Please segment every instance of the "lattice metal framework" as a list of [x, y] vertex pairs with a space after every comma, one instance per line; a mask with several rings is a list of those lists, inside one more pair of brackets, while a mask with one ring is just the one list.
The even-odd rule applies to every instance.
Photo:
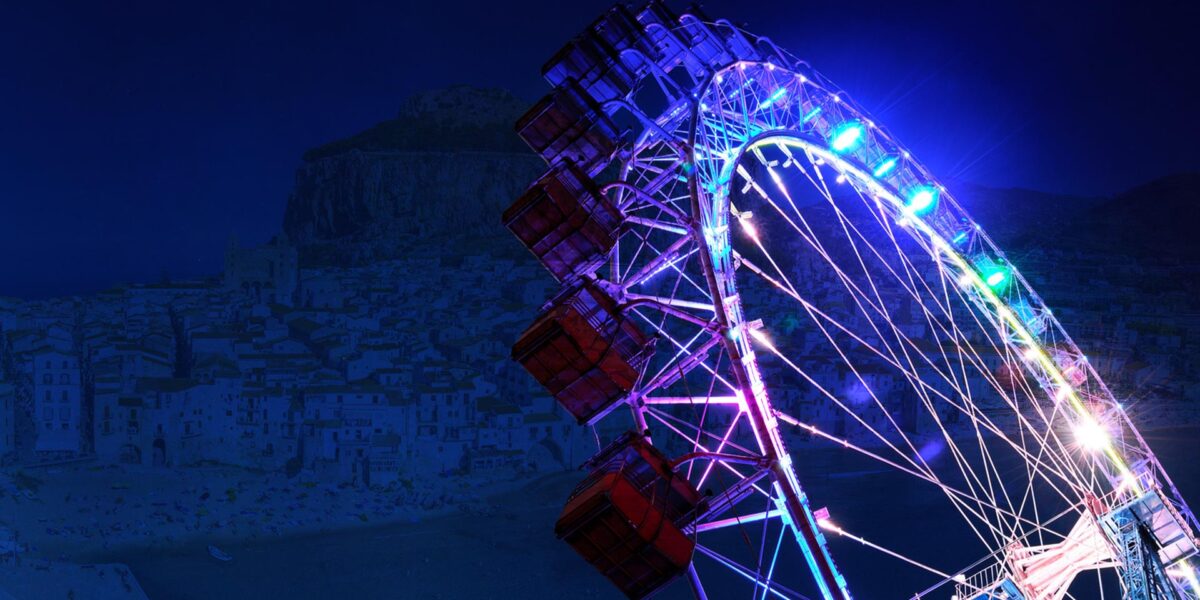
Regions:
[[[572, 498], [588, 498], [587, 511], [575, 500], [559, 524], [571, 544], [631, 598], [656, 593], [677, 577], [688, 580], [696, 597], [725, 596], [740, 586], [761, 598], [851, 598], [830, 540], [847, 539], [887, 563], [925, 574], [929, 587], [896, 595], [992, 598], [1082, 594], [1082, 574], [1036, 588], [1013, 565], [1060, 560], [1080, 572], [1117, 565], [1119, 584], [1097, 575], [1091, 591], [1123, 589], [1126, 598], [1193, 595], [1196, 519], [1118, 401], [1027, 280], [940, 183], [880, 125], [828, 80], [769, 41], [692, 9], [677, 16], [655, 1], [636, 12], [615, 6], [554, 56], [543, 71], [555, 90], [520, 120], [518, 132], [551, 168], [505, 216], [505, 222], [565, 286], [513, 353], [597, 437], [617, 440], [602, 454], [633, 457], [617, 466], [601, 463]], [[822, 489], [828, 508], [814, 509], [798, 477], [797, 443], [817, 455], [845, 452], [931, 490], [979, 554], [974, 564], [957, 550], [941, 554], [890, 539], [886, 526], [869, 537], [852, 532], [857, 514], [840, 512], [838, 492]], [[1136, 573], [1153, 573], [1161, 596], [1138, 592]], [[671, 510], [665, 489], [680, 497], [707, 496]], [[671, 460], [635, 449], [651, 442]], [[812, 579], [796, 577], [795, 563], [805, 564]], [[1121, 524], [1093, 537], [1098, 522]], [[1093, 554], [1079, 550], [1079, 538], [1098, 548]]]

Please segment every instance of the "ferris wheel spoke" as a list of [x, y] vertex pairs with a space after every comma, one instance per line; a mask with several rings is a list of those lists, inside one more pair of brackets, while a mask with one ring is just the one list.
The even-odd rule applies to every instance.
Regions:
[[[701, 329], [686, 342], [667, 363], [663, 365], [653, 377], [649, 378], [649, 382], [637, 390], [634, 397], [642, 397], [660, 389], [666, 388], [685, 377], [688, 372], [705, 361], [710, 350], [720, 342], [720, 338], [707, 330]], [[704, 338], [704, 342], [692, 349], [692, 345]]]
[[[680, 17], [656, 2], [634, 13], [615, 7], [554, 59], [545, 74], [557, 89], [523, 119], [518, 132], [552, 167], [506, 214], [506, 224], [566, 287], [513, 352], [572, 414], [589, 416], [602, 460], [616, 451], [652, 465], [690, 512], [669, 519], [696, 544], [691, 562], [645, 585], [614, 580], [630, 596], [643, 597], [685, 573], [697, 598], [728, 594], [724, 583], [748, 581], [752, 599], [798, 598], [784, 561], [801, 555], [825, 600], [849, 600], [849, 592], [821, 532], [851, 540], [943, 581], [962, 599], [992, 592], [1021, 552], [1044, 552], [1069, 540], [1076, 524], [1100, 510], [1152, 496], [1189, 534], [1200, 526], [1110, 390], [1028, 282], [931, 174], [839, 88], [773, 44], [691, 10]], [[880, 465], [894, 478], [945, 497], [938, 524], [955, 527], [954, 544], [987, 549], [985, 558], [951, 575], [922, 545], [870, 531], [874, 519], [859, 519], [853, 504], [832, 524], [826, 510], [811, 512], [778, 424], [799, 428], [796, 441]], [[628, 409], [635, 429], [605, 444], [616, 433], [595, 423], [621, 405]], [[809, 424], [778, 409], [816, 406]], [[1080, 426], [1109, 428], [1091, 448]], [[1115, 587], [1098, 575], [1094, 584], [1101, 598]], [[1124, 582], [1135, 563], [1115, 561]]]
[[[662, 325], [646, 316], [639, 311], [633, 311], [642, 321], [649, 325], [664, 339], [671, 343], [680, 353], [689, 353], [688, 346], [678, 340], [664, 329]], [[739, 390], [736, 386], [716, 371], [714, 367], [708, 365], [706, 360], [698, 360], [695, 364], [713, 376], [714, 380], [719, 381], [727, 391], [732, 394], [736, 394]]]
[[[1036, 401], [1040, 394], [1034, 392], [1025, 379], [1021, 378], [1021, 386], [1026, 393], [1026, 397], [1034, 400], [1032, 404], [1034, 411], [1043, 422], [1046, 435], [1053, 439], [1059, 451], [1055, 456], [1056, 460], [1060, 460], [1068, 469], [1076, 472], [1076, 477], [1083, 478], [1074, 460], [1060, 458], [1069, 456], [1069, 451], [1066, 445], [1059, 436], [1054, 417], [1060, 414], [1061, 402], [1055, 402], [1052, 409], [1051, 415], [1047, 417], [1041, 403]], [[1011, 348], [992, 338], [988, 329], [980, 324], [980, 328], [988, 336], [988, 340], [994, 348], [998, 346], [1005, 348], [1004, 353], [1007, 358], [1006, 364], [1016, 367], [1020, 367], [1020, 362], [1013, 356]], [[1025, 418], [1014, 404], [1011, 407], [1024, 424]], [[999, 387], [994, 378], [989, 378], [990, 382], [994, 387]], [[1003, 399], [1011, 404], [1012, 400], [1006, 395], [1001, 395]], [[971, 311], [973, 319], [978, 323], [978, 315]], [[952, 288], [961, 297], [963, 292], [957, 288]], [[1000, 330], [1001, 324], [993, 322], [995, 329]]]
[[[704, 444], [693, 441], [699, 438], [712, 438], [717, 444], [723, 439], [712, 432], [705, 431], [693, 424], [658, 410], [648, 410], [647, 414], [680, 438], [687, 442], [691, 443], [703, 453], [716, 454], [710, 450]], [[757, 483], [757, 478], [766, 472], [759, 466], [752, 466], [749, 473], [743, 472], [746, 467], [746, 463], [739, 461], [712, 460], [710, 465], [722, 467], [720, 473], [731, 474], [735, 479], [731, 489], [740, 482], [745, 482], [748, 490], [758, 493], [769, 498], [772, 494]], [[725, 446], [734, 448], [747, 456], [755, 456], [755, 453], [730, 442]], [[691, 435], [686, 430], [692, 430], [695, 435]], [[698, 488], [703, 484], [697, 484]]]
[[[668, 258], [662, 260], [659, 266], [663, 271], [655, 270], [650, 272], [643, 278], [635, 280], [640, 284], [668, 269], [678, 275], [676, 283], [687, 283], [689, 291], [696, 293], [702, 298], [711, 300], [708, 290], [697, 282], [694, 278], [685, 271], [686, 263], [696, 252], [689, 252], [674, 259]], [[663, 253], [653, 242], [646, 238], [642, 238], [642, 245], [657, 255], [662, 257]], [[675, 242], [685, 247], [690, 240], [685, 241], [685, 238], [681, 238]], [[624, 283], [626, 278], [619, 278], [617, 282]], [[626, 284], [627, 288], [633, 284]]]
[[947, 440], [952, 444], [953, 444], [953, 440], [949, 438], [948, 434], [947, 436]]
[[[895, 255], [902, 267], [903, 278], [891, 267], [890, 263], [868, 239], [857, 226], [852, 223], [837, 203], [830, 201], [829, 205], [835, 213], [842, 231], [847, 239], [878, 303], [884, 302], [859, 249], [860, 243], [865, 246], [921, 308], [921, 314], [930, 330], [936, 329], [924, 295], [917, 292], [917, 281], [924, 281], [914, 273], [915, 268], [895, 238], [889, 224], [866, 203], [861, 191], [854, 186], [855, 193], [891, 240]], [[1010, 511], [1015, 510], [1004, 480], [999, 474], [989, 451], [981, 438], [977, 438], [984, 476], [982, 481], [975, 470], [970, 465], [953, 438], [946, 430], [929, 396], [917, 387], [918, 395], [952, 451], [952, 455], [964, 477], [971, 473], [968, 482], [972, 487], [979, 485], [981, 490], [986, 482], [987, 496], [992, 503], [996, 503], [998, 495], [1002, 495]], [[898, 327], [892, 326], [891, 330], [903, 353], [911, 371], [916, 370], [905, 342], [910, 342]], [[955, 373], [943, 345], [938, 344], [939, 354], [949, 373]], [[967, 387], [955, 378], [953, 382], [942, 375], [951, 386], [961, 390]], [[937, 303], [937, 307], [946, 315], [950, 315], [951, 307]], [[927, 360], [928, 353], [918, 353]], [[997, 519], [997, 525], [1003, 524], [1003, 520]], [[936, 295], [930, 294], [936, 301]]]
[[[800, 297], [794, 298], [814, 314], [822, 316], [826, 322], [840, 328], [844, 332], [853, 337], [864, 347], [874, 352], [899, 370], [905, 369], [895, 362], [894, 357], [887, 356], [882, 353], [847, 329], [835, 320], [821, 312], [814, 306]], [[930, 388], [923, 381], [922, 383], [931, 393], [941, 395], [941, 399], [965, 414], [975, 423], [977, 434], [979, 421], [983, 421], [985, 428], [995, 434], [1003, 436], [1001, 430], [984, 416], [973, 411], [971, 405], [967, 404], [961, 406], [953, 402], [950, 398], [943, 395], [937, 390]], [[742, 263], [760, 276], [770, 280], [770, 278], [748, 260], [742, 259]], [[777, 288], [783, 289], [781, 285], [776, 284]], [[826, 391], [826, 395], [831, 395]]]
[[[861, 290], [855, 289], [850, 290], [855, 293], [856, 296], [862, 296], [862, 294]], [[918, 294], [913, 294], [913, 297], [914, 295], [919, 302], [921, 299]], [[779, 205], [775, 205], [776, 209], [780, 210], [778, 206]], [[842, 280], [847, 281], [848, 279], [849, 278], [845, 278]], [[994, 384], [998, 389], [998, 384]], [[828, 258], [828, 254], [824, 255]], [[872, 304], [869, 301], [868, 304]], [[880, 311], [876, 310], [878, 311], [876, 312], [882, 312]], [[815, 243], [814, 246], [816, 245]], [[993, 381], [994, 383], [994, 378]]]
[[704, 555], [727, 569], [753, 583], [756, 588], [771, 596], [787, 600], [811, 600], [811, 599], [777, 582], [770, 582], [759, 573], [731, 559], [704, 545], [697, 544], [696, 551]]
[[[890, 415], [888, 415], [886, 409], [883, 408], [881, 403], [879, 403], [878, 398], [874, 396], [873, 392], [866, 386], [866, 382], [862, 380], [862, 377], [858, 373], [856, 369], [855, 371], [856, 377], [858, 377], [860, 381], [868, 390], [876, 401], [878, 406], [883, 410], [884, 414], [889, 417], [889, 421], [898, 432], [900, 430], [899, 426], [892, 420], [890, 419]], [[758, 241], [757, 236], [752, 236], [760, 249], [765, 254], [770, 258], [770, 255], [762, 246]], [[777, 273], [781, 277], [786, 277], [778, 267], [773, 259], [770, 261], [774, 267]], [[845, 353], [839, 349], [839, 353], [843, 358], [844, 362], [846, 362], [853, 370], [854, 367], [846, 357]], [[811, 309], [810, 311], [811, 303], [806, 302], [801, 299], [800, 300], [805, 307], [806, 311], [809, 311], [811, 317], [813, 316]], [[822, 331], [825, 333], [831, 344], [836, 345], [832, 338], [828, 336], [828, 331], [821, 327]], [[894, 352], [889, 360], [895, 365], [898, 366], [897, 361]], [[792, 293], [793, 297], [798, 298], [798, 296], [795, 292], [795, 288], [789, 284], [789, 289]], [[902, 368], [901, 369], [911, 381], [912, 376], [907, 374], [911, 372]], [[865, 346], [871, 346], [867, 344], [860, 339], [855, 336], [856, 339]], [[805, 378], [810, 380], [810, 384], [812, 379], [805, 374]], [[912, 368], [911, 361], [909, 361], [910, 369]], [[844, 330], [845, 328], [840, 326], [840, 324], [837, 325]], [[910, 449], [915, 452], [915, 447]], [[819, 322], [817, 326], [820, 326]]]
[[[715, 449], [716, 452], [721, 452], [730, 444], [730, 440], [737, 429], [743, 413], [740, 409], [731, 421], [721, 437]], [[698, 481], [698, 486], [703, 486], [711, 474], [713, 468], [716, 463], [708, 463]], [[699, 439], [697, 438], [696, 444], [699, 445]]]
[[761, 520], [779, 518], [785, 516], [787, 512], [777, 508], [768, 510], [725, 518], [707, 520], [694, 526], [693, 530], [698, 533], [702, 533], [734, 526], [739, 526], [744, 524], [757, 522]]
[[645, 404], [651, 406], [677, 405], [679, 404], [702, 405], [710, 405], [725, 404], [738, 406], [741, 402], [740, 398], [736, 396], [703, 396], [699, 397], [687, 396], [655, 396], [653, 397], [645, 397], [642, 399]]
[[639, 241], [639, 242], [631, 257], [626, 261], [628, 266], [626, 271], [617, 275], [616, 280], [623, 283], [629, 281], [632, 270], [637, 264], [640, 257], [650, 243], [648, 234], [631, 228], [631, 232]]
[[[699, 451], [706, 452], [714, 451], [703, 443], [694, 442], [698, 437], [712, 444], [718, 444], [725, 443], [725, 448], [730, 448], [745, 455], [757, 455], [760, 451], [752, 450], [713, 432], [701, 428], [697, 425], [663, 410], [659, 407], [647, 407], [647, 414], [653, 417], [660, 423], [684, 440], [695, 446]], [[717, 460], [714, 464], [728, 466]]]
[[[887, 356], [873, 347], [874, 346], [858, 337], [835, 320], [823, 313], [810, 303], [802, 298], [797, 296], [793, 297], [807, 310], [811, 310], [812, 314], [819, 315], [824, 318], [826, 322], [833, 325], [856, 340], [865, 348], [872, 351], [899, 370], [905, 370], [895, 360], [895, 356]], [[756, 267], [749, 260], [742, 259], [742, 263], [756, 273], [781, 288], [776, 282]], [[817, 386], [828, 398], [833, 395], [821, 386]], [[822, 331], [828, 334], [827, 330], [821, 327]]]
[[[910, 346], [914, 345], [907, 335], [902, 332], [889, 317], [885, 321], [908, 367], [900, 370], [921, 401], [923, 405], [927, 406], [935, 421], [937, 421], [937, 413], [933, 408], [928, 395], [923, 385], [917, 383], [923, 381], [916, 375], [917, 367], [913, 362], [909, 349], [906, 344]], [[846, 218], [840, 209], [832, 199], [822, 176], [821, 180], [825, 191], [824, 196], [837, 215], [839, 224], [848, 241], [863, 275], [871, 290], [875, 304], [879, 306], [886, 305], [875, 282], [864, 260], [858, 244], [850, 234]], [[955, 459], [963, 476], [967, 477], [968, 471], [953, 440], [949, 435], [945, 435], [947, 443], [952, 448]], [[872, 328], [892, 357], [893, 361], [899, 362], [896, 351], [892, 349], [892, 345], [884, 341], [884, 336], [874, 324], [872, 319]], [[947, 377], [945, 373], [935, 367], [937, 374], [953, 387], [957, 387], [956, 382]], [[873, 254], [880, 259], [887, 266], [877, 250], [863, 237], [863, 241]], [[895, 429], [900, 429], [888, 411], [883, 411]], [[927, 354], [922, 352], [918, 355], [932, 367], [932, 362], [928, 360]], [[909, 441], [910, 450], [921, 456], [913, 444]], [[772, 178], [782, 187], [781, 179], [776, 176]], [[973, 471], [970, 471], [971, 476], [978, 484], [978, 479]], [[824, 256], [828, 257], [828, 252], [821, 248], [820, 250]], [[922, 304], [922, 299], [918, 297], [916, 301]], [[845, 357], [844, 353], [839, 350], [839, 354]], [[938, 425], [944, 434], [945, 430]], [[819, 173], [821, 169], [814, 169]], [[880, 409], [884, 408], [880, 403]]]
[[[1020, 411], [1011, 397], [1003, 393], [998, 396], [1005, 401], [1013, 411], [1023, 428], [1022, 432], [1027, 431], [1044, 442], [1051, 437], [1058, 452], [1051, 454], [1051, 458], [1067, 472], [1072, 472], [1076, 482], [1081, 486], [1083, 478], [1075, 461], [1070, 460], [1068, 448], [1059, 435], [1054, 418], [1058, 413], [1062, 403], [1056, 403], [1049, 418], [1037, 401], [1032, 403], [1035, 412], [1044, 424], [1044, 434], [1039, 435], [1037, 428], [1032, 425]], [[1015, 366], [1016, 362], [1011, 355], [1011, 349], [992, 338], [973, 311], [969, 311], [984, 332], [993, 348], [1004, 347], [1002, 354], [1008, 357], [1006, 364]], [[985, 374], [985, 379], [995, 390], [1002, 391], [1001, 386], [994, 376], [982, 370]], [[1027, 398], [1035, 399], [1039, 396], [1029, 388], [1027, 383], [1022, 383]], [[982, 358], [972, 349], [972, 360], [982, 363]], [[961, 290], [953, 288], [957, 294], [962, 294]]]
[[[847, 406], [838, 396], [832, 393], [780, 351], [762, 334], [755, 333], [754, 338], [773, 355], [779, 359], [828, 400], [847, 414], [869, 433], [899, 456], [906, 459], [914, 468], [927, 470], [927, 466], [919, 465], [904, 452], [898, 449], [890, 440], [865, 421], [860, 414]], [[868, 388], [868, 393], [874, 395], [873, 391]], [[899, 432], [902, 437], [904, 432]]]
[[[780, 527], [775, 543], [766, 573], [766, 585], [762, 586], [761, 593], [758, 597], [761, 600], [765, 600], [773, 583], [774, 578], [784, 540], [788, 532], [785, 527]], [[765, 543], [766, 537], [766, 530], [764, 525], [764, 530], [763, 537]]]
[[[960, 490], [918, 470], [912, 469], [884, 456], [855, 444], [847, 439], [835, 436], [813, 425], [805, 423], [787, 414], [777, 410], [776, 415], [784, 422], [878, 462], [888, 467], [907, 474], [933, 485], [967, 503], [980, 504], [989, 510], [1004, 512], [1007, 516], [1020, 521], [1035, 530], [1063, 539], [1065, 535], [1047, 528], [1048, 523], [1040, 523], [1015, 513], [1008, 513], [1005, 508], [982, 500], [977, 495]], [[987, 519], [984, 513], [968, 508], [975, 519], [987, 526]], [[977, 532], [978, 537], [986, 544], [986, 540]]]

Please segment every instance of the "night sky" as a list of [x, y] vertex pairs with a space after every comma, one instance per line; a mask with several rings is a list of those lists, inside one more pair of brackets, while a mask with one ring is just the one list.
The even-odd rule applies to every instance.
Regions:
[[[0, 101], [5, 109], [0, 120], [0, 294], [31, 297], [96, 290], [121, 281], [216, 273], [230, 233], [247, 243], [262, 242], [276, 232], [302, 151], [390, 118], [410, 91], [459, 83], [507, 88], [532, 101], [545, 92], [538, 68], [556, 49], [610, 4], [602, 1], [312, 3], [300, 2], [246, 2], [8, 3], [0, 8]], [[1191, 88], [1198, 71], [1194, 29], [1200, 20], [1189, 2], [970, 3], [846, 2], [725, 0], [704, 3], [709, 16], [729, 18], [795, 52], [851, 94], [944, 179], [1088, 195], [1109, 195], [1161, 175], [1198, 168], [1200, 125]]]

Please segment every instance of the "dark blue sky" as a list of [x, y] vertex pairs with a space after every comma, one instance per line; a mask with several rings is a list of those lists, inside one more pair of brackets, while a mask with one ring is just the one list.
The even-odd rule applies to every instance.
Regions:
[[[0, 295], [36, 296], [98, 289], [118, 281], [213, 273], [219, 269], [221, 249], [232, 232], [249, 244], [264, 240], [277, 231], [301, 152], [391, 117], [409, 91], [458, 83], [506, 87], [532, 100], [545, 91], [538, 69], [548, 56], [610, 3], [601, 1], [313, 3], [299, 2], [236, 2], [23, 3], [0, 7], [0, 203]], [[742, 22], [804, 58], [849, 92], [944, 178], [1083, 194], [1110, 194], [1166, 173], [1196, 169], [1200, 156], [1194, 137], [1200, 130], [1191, 92], [1198, 56], [1192, 41], [1198, 14], [1186, 2], [940, 3], [724, 0], [704, 4], [710, 15]]]

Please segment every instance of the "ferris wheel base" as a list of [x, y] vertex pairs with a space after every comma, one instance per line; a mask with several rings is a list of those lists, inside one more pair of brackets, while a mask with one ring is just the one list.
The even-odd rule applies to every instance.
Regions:
[[[1197, 552], [1196, 540], [1191, 536], [1191, 529], [1178, 511], [1163, 499], [1157, 490], [1152, 489], [1114, 508], [1100, 518], [1100, 524], [1112, 542], [1119, 560], [1125, 567], [1120, 572], [1126, 598], [1153, 600], [1177, 600], [1187, 597], [1181, 591], [1181, 586], [1191, 586], [1193, 594], [1197, 592], [1194, 571], [1185, 561]], [[1182, 581], [1173, 581], [1171, 574]]]
[[[1093, 496], [1088, 502], [1089, 510], [1082, 515], [1064, 540], [1055, 544], [1028, 547], [1014, 541], [1005, 552], [1005, 560], [960, 582], [955, 598], [959, 600], [1059, 600], [1065, 597], [1075, 578], [1084, 571], [1116, 567], [1122, 582], [1123, 598], [1131, 600], [1176, 600], [1186, 597], [1180, 593], [1180, 585], [1193, 585], [1194, 573], [1184, 561], [1196, 554], [1197, 546], [1183, 517], [1161, 498], [1157, 490], [1151, 489], [1110, 508]], [[1169, 573], [1184, 581], [1175, 582]]]
[[1117, 544], [1132, 526], [1142, 530], [1152, 546], [1158, 548], [1157, 559], [1164, 565], [1168, 567], [1197, 554], [1197, 543], [1191, 534], [1191, 530], [1181, 514], [1172, 506], [1166, 502], [1158, 491], [1153, 489], [1112, 509], [1100, 519], [1101, 524], [1110, 538]]
[[997, 583], [995, 587], [979, 594], [968, 598], [955, 598], [959, 600], [1029, 600], [1019, 590], [1014, 582], [1008, 578]]

